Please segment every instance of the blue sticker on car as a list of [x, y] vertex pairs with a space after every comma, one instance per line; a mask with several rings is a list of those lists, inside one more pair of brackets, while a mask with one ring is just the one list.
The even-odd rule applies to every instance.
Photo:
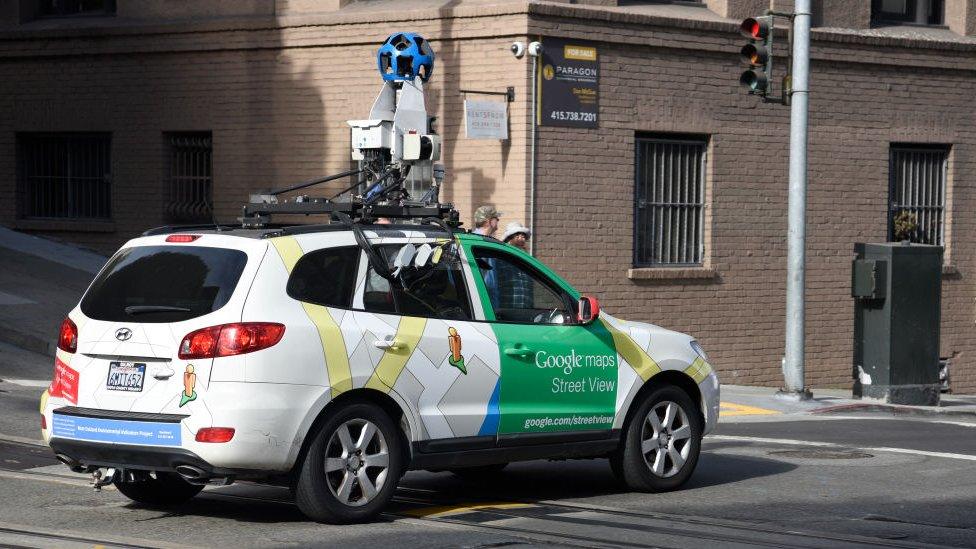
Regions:
[[72, 439], [127, 444], [162, 446], [181, 446], [181, 427], [179, 423], [167, 423], [119, 420], [71, 416], [53, 413], [53, 436]]

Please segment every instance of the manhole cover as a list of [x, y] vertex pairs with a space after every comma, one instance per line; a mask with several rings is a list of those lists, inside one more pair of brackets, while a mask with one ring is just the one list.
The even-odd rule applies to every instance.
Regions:
[[813, 449], [791, 450], [770, 451], [768, 455], [791, 458], [810, 459], [827, 459], [831, 460], [854, 459], [862, 459], [875, 457], [873, 455], [859, 451], [815, 448]]

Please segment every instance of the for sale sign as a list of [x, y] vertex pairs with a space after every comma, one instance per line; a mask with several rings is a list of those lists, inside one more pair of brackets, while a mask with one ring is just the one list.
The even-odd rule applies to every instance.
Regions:
[[538, 120], [539, 125], [590, 128], [599, 127], [599, 62], [597, 49], [594, 45], [581, 41], [556, 38], [545, 38], [543, 42], [543, 52], [540, 72], [537, 76], [541, 96]]

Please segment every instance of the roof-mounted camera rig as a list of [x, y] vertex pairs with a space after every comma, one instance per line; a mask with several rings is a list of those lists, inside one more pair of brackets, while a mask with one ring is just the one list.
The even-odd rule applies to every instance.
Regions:
[[[373, 105], [368, 119], [347, 121], [352, 130], [352, 159], [358, 161], [359, 168], [285, 187], [251, 195], [250, 202], [244, 205], [240, 220], [244, 228], [261, 228], [267, 226], [274, 215], [329, 215], [331, 220], [370, 223], [379, 219], [424, 221], [433, 217], [455, 227], [460, 225], [458, 213], [451, 203], [439, 203], [439, 193], [444, 177], [444, 167], [436, 161], [440, 160], [441, 140], [431, 129], [431, 120], [426, 111], [423, 86], [432, 74], [435, 55], [428, 42], [416, 33], [394, 33], [381, 45], [377, 54], [377, 65], [383, 79], [383, 86]], [[330, 197], [315, 197], [303, 194], [279, 201], [280, 195], [355, 175], [360, 176], [356, 183]], [[422, 197], [411, 197], [405, 183], [412, 168], [420, 175], [411, 179], [430, 185]]]

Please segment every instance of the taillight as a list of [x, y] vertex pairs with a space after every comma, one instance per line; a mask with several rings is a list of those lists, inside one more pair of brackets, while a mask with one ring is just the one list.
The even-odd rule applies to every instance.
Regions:
[[235, 433], [235, 429], [226, 427], [213, 427], [209, 428], [201, 428], [196, 434], [195, 439], [198, 442], [213, 443], [224, 443], [230, 441], [233, 437]]
[[78, 331], [76, 324], [69, 318], [67, 316], [63, 321], [60, 330], [59, 338], [57, 347], [60, 349], [69, 353], [75, 353], [77, 349]]
[[214, 357], [221, 328], [221, 326], [213, 326], [194, 331], [186, 335], [183, 339], [180, 345], [178, 355], [179, 359], [187, 359], [210, 358]]
[[46, 430], [47, 429], [46, 418], [42, 413], [41, 416], [41, 428], [42, 430]]
[[172, 243], [187, 243], [192, 242], [201, 237], [201, 235], [178, 234], [174, 234], [167, 237], [165, 241]]
[[250, 323], [235, 323], [209, 327], [189, 333], [183, 339], [180, 346], [178, 355], [180, 359], [187, 359], [210, 358], [243, 354], [260, 350], [273, 346], [281, 340], [285, 330], [285, 325], [274, 323], [248, 322]]

